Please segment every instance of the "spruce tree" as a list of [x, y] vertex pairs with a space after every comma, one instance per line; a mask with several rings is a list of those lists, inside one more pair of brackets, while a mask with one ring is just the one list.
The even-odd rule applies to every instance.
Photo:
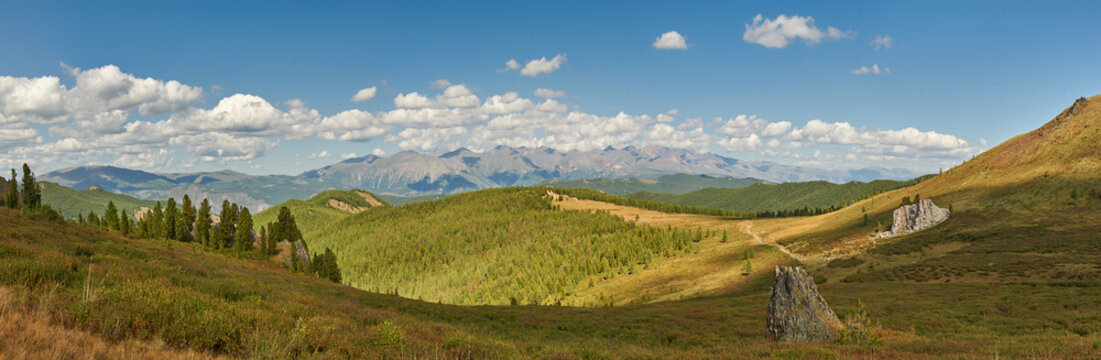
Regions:
[[37, 186], [34, 175], [31, 171], [28, 165], [24, 162], [23, 167], [23, 183], [22, 187], [23, 199], [23, 208], [30, 210], [36, 210], [40, 205], [40, 191]]
[[257, 247], [259, 251], [262, 255], [268, 255], [268, 243], [267, 226], [260, 226], [259, 242], [259, 246]]
[[253, 227], [252, 217], [247, 207], [243, 207], [241, 210], [236, 227], [235, 244], [235, 248], [239, 252], [244, 252], [250, 250], [253, 245], [252, 227]]
[[179, 215], [177, 227], [178, 237], [177, 239], [181, 241], [190, 241], [193, 237], [191, 233], [194, 226], [196, 210], [188, 195], [185, 194], [182, 201], [180, 214]]
[[120, 213], [120, 233], [127, 236], [131, 235], [133, 227], [131, 223], [130, 218], [124, 209]]
[[117, 209], [113, 202], [114, 201], [109, 201], [105, 214], [108, 230], [115, 231], [120, 231], [121, 229], [120, 222]]
[[210, 217], [211, 213], [211, 206], [208, 200], [204, 198], [200, 206], [195, 223], [196, 240], [208, 248], [211, 247], [210, 235], [211, 225], [212, 221]]
[[178, 212], [175, 200], [174, 198], [169, 198], [165, 208], [163, 224], [162, 226], [165, 234], [165, 238], [174, 240], [178, 238], [177, 228], [178, 218]]
[[8, 182], [8, 189], [6, 201], [6, 205], [10, 208], [17, 208], [19, 205], [18, 191], [18, 187], [16, 179], [16, 173], [15, 169], [11, 169], [11, 176]]
[[151, 236], [157, 238], [162, 238], [165, 236], [163, 227], [164, 215], [163, 209], [161, 203], [158, 201], [152, 211], [149, 220], [149, 225]]

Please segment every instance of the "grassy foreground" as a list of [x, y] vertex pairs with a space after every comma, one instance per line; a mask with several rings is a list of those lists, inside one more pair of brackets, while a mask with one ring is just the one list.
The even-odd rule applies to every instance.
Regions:
[[258, 358], [542, 358], [572, 359], [665, 358], [989, 358], [993, 356], [1047, 358], [1091, 358], [1101, 346], [1097, 325], [1101, 310], [1092, 305], [1101, 299], [1101, 287], [1046, 284], [922, 284], [902, 286], [892, 282], [822, 285], [823, 294], [841, 315], [853, 309], [858, 298], [866, 301], [870, 313], [883, 324], [884, 345], [869, 348], [832, 344], [804, 345], [767, 343], [762, 336], [770, 281], [764, 277], [734, 293], [644, 305], [590, 308], [543, 306], [464, 306], [442, 305], [371, 293], [290, 272], [266, 261], [239, 259], [199, 250], [192, 244], [135, 240], [81, 227], [25, 219], [11, 211], [0, 210], [0, 317], [34, 325], [35, 333], [13, 331], [9, 322], [0, 324], [0, 356], [11, 357], [74, 353], [90, 357], [123, 354], [147, 358], [224, 356]]

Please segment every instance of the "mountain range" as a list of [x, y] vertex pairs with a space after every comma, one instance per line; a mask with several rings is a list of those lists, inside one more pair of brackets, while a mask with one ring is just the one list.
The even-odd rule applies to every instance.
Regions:
[[385, 157], [370, 155], [346, 160], [296, 175], [249, 175], [229, 170], [213, 172], [179, 173], [156, 173], [110, 166], [82, 166], [53, 171], [42, 175], [41, 179], [77, 189], [83, 189], [97, 185], [109, 191], [121, 192], [145, 199], [181, 198], [185, 193], [194, 199], [208, 198], [216, 204], [225, 199], [259, 211], [292, 198], [307, 198], [324, 190], [359, 188], [384, 196], [417, 196], [455, 193], [495, 187], [532, 185], [549, 180], [569, 180], [636, 177], [649, 178], [675, 174], [685, 174], [758, 179], [771, 182], [785, 182], [823, 180], [837, 183], [881, 179], [908, 179], [920, 175], [905, 169], [870, 168], [846, 170], [830, 170], [765, 162], [745, 161], [712, 154], [658, 146], [613, 148], [609, 147], [602, 150], [563, 152], [544, 147], [538, 148], [500, 146], [481, 152], [462, 148], [451, 151], [426, 154], [412, 151], [404, 151]]

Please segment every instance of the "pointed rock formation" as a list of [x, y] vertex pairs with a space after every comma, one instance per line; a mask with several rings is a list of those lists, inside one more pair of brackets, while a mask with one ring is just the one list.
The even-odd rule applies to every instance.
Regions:
[[950, 214], [949, 210], [937, 206], [929, 199], [922, 199], [915, 204], [902, 206], [893, 212], [893, 223], [891, 229], [876, 235], [881, 238], [904, 234], [919, 231], [933, 226], [947, 219]]
[[774, 270], [774, 282], [768, 308], [766, 338], [772, 341], [799, 342], [812, 342], [835, 339], [841, 324], [838, 318], [818, 292], [813, 281], [801, 267], [776, 266]]

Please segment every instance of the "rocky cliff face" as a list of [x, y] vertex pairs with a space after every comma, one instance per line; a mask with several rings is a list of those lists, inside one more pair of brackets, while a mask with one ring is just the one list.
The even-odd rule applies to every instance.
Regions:
[[777, 266], [774, 270], [774, 283], [768, 308], [766, 337], [772, 341], [799, 342], [812, 342], [835, 339], [841, 324], [838, 318], [818, 292], [813, 281], [801, 267]]
[[919, 231], [933, 226], [947, 219], [950, 215], [949, 210], [937, 206], [929, 199], [921, 199], [918, 203], [910, 205], [904, 205], [897, 209], [893, 213], [893, 223], [890, 230], [878, 234], [878, 237], [886, 237]]

